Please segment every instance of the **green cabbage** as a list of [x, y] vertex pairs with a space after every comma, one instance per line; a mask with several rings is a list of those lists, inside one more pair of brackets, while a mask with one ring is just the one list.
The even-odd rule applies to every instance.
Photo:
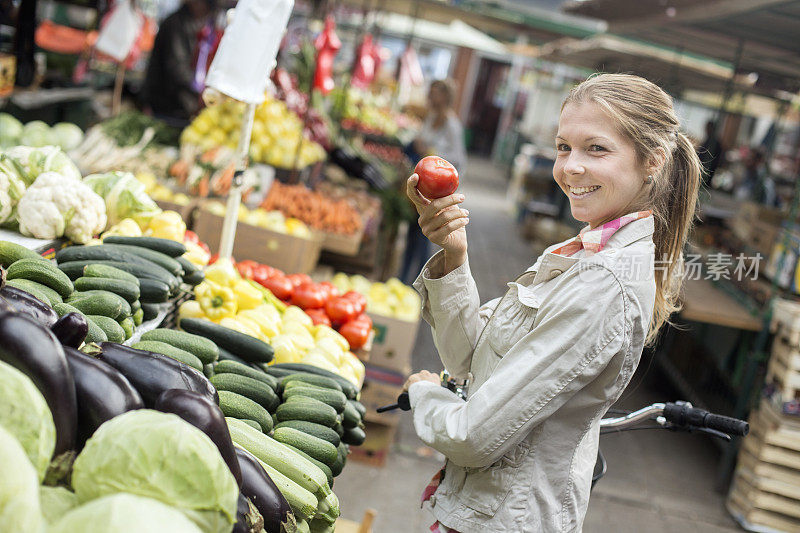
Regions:
[[36, 120], [28, 123], [23, 127], [19, 140], [20, 144], [33, 147], [43, 147], [52, 144], [52, 139], [50, 127], [45, 122]]
[[22, 446], [15, 437], [0, 425], [0, 463], [2, 470], [0, 477], [0, 525], [3, 531], [16, 532], [27, 532], [38, 533], [43, 530], [44, 522], [41, 511], [39, 496], [39, 487], [36, 470], [28, 459]]
[[114, 225], [126, 218], [132, 218], [136, 220], [147, 219], [162, 211], [147, 194], [143, 183], [136, 179], [134, 175], [128, 172], [113, 171], [105, 173], [86, 176], [83, 181], [98, 194], [105, 199], [109, 226]]
[[178, 510], [153, 499], [125, 493], [119, 493], [94, 500], [70, 511], [48, 530], [48, 533], [105, 533], [109, 532], [120, 533], [200, 533], [198, 527]]
[[235, 522], [238, 493], [237, 484], [216, 447], [208, 436], [176, 415], [143, 409], [129, 412], [118, 416], [103, 424], [88, 441], [74, 463], [71, 482], [80, 502], [85, 502], [119, 492], [126, 492], [156, 499], [181, 510], [206, 533], [229, 532]]
[[82, 143], [84, 133], [77, 125], [70, 123], [62, 122], [54, 125], [51, 130], [52, 139], [55, 144], [61, 147], [64, 151], [71, 151]]
[[45, 172], [56, 172], [68, 179], [81, 180], [81, 173], [73, 161], [57, 146], [32, 147], [28, 146], [17, 146], [4, 151], [5, 155], [15, 161], [21, 170], [20, 176], [27, 186], [31, 185], [39, 175]]
[[5, 148], [18, 144], [18, 140], [22, 133], [23, 127], [22, 123], [10, 114], [6, 113], [0, 113], [0, 148]]
[[55, 523], [69, 511], [78, 506], [77, 498], [74, 493], [63, 487], [40, 486], [40, 496], [41, 508], [46, 522], [50, 524]]
[[39, 482], [43, 479], [55, 448], [55, 427], [52, 415], [44, 398], [32, 381], [23, 373], [0, 360], [0, 424], [8, 430], [19, 441], [37, 471]]

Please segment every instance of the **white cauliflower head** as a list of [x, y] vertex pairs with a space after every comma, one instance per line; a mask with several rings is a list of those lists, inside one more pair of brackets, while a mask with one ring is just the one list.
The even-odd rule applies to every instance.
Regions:
[[20, 231], [24, 234], [43, 239], [52, 239], [65, 236], [74, 242], [83, 244], [105, 228], [107, 221], [105, 201], [82, 182], [65, 177], [55, 172], [46, 172], [39, 175], [23, 196], [18, 205], [18, 218]]

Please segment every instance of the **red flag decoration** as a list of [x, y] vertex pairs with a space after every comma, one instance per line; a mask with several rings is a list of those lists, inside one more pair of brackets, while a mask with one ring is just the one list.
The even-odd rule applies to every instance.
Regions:
[[376, 72], [375, 47], [373, 43], [373, 38], [371, 34], [365, 34], [362, 41], [357, 50], [356, 55], [356, 60], [353, 73], [351, 80], [351, 85], [364, 89], [368, 87], [374, 79]]
[[326, 19], [324, 29], [316, 39], [314, 45], [318, 52], [317, 61], [314, 79], [314, 88], [320, 90], [323, 94], [327, 94], [334, 88], [333, 69], [334, 58], [341, 47], [341, 42], [335, 32], [335, 24], [333, 16], [329, 15]]

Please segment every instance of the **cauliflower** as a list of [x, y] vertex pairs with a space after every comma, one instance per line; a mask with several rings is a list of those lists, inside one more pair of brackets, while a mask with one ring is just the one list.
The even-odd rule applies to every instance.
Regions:
[[5, 157], [0, 154], [0, 225], [13, 219], [16, 212], [16, 207], [21, 197], [25, 191], [25, 185], [14, 172], [3, 165]]
[[105, 204], [103, 199], [82, 182], [66, 178], [57, 172], [45, 172], [39, 176], [24, 194], [18, 205], [18, 219], [21, 233], [43, 239], [51, 239], [65, 236], [75, 242], [83, 244], [105, 228], [107, 221]]

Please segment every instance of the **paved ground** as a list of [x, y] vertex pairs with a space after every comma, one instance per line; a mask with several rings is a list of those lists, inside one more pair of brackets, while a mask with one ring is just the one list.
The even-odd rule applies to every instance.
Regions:
[[[636, 431], [602, 437], [601, 446], [609, 464], [608, 473], [594, 490], [584, 527], [586, 533], [679, 533], [718, 533], [740, 530], [724, 509], [724, 496], [714, 491], [715, 466], [719, 455], [718, 448], [704, 437], [660, 431]], [[433, 520], [431, 513], [419, 507], [419, 494], [442, 462], [441, 455], [423, 445], [416, 435], [407, 415], [400, 424], [394, 449], [385, 468], [375, 468], [351, 461], [336, 482], [336, 490], [344, 517], [358, 521], [368, 507], [377, 510], [374, 533], [426, 532]], [[467, 196], [465, 206], [471, 212], [471, 223], [468, 228], [471, 267], [484, 301], [501, 294], [507, 283], [534, 262], [539, 252], [521, 238], [505, 202], [506, 183], [502, 174], [485, 161], [473, 160], [470, 165], [470, 174], [462, 188]], [[617, 407], [633, 409], [655, 402], [676, 399], [669, 390], [660, 390], [658, 375], [641, 367]], [[422, 325], [416, 344], [412, 368], [436, 371], [441, 369], [429, 328]]]

